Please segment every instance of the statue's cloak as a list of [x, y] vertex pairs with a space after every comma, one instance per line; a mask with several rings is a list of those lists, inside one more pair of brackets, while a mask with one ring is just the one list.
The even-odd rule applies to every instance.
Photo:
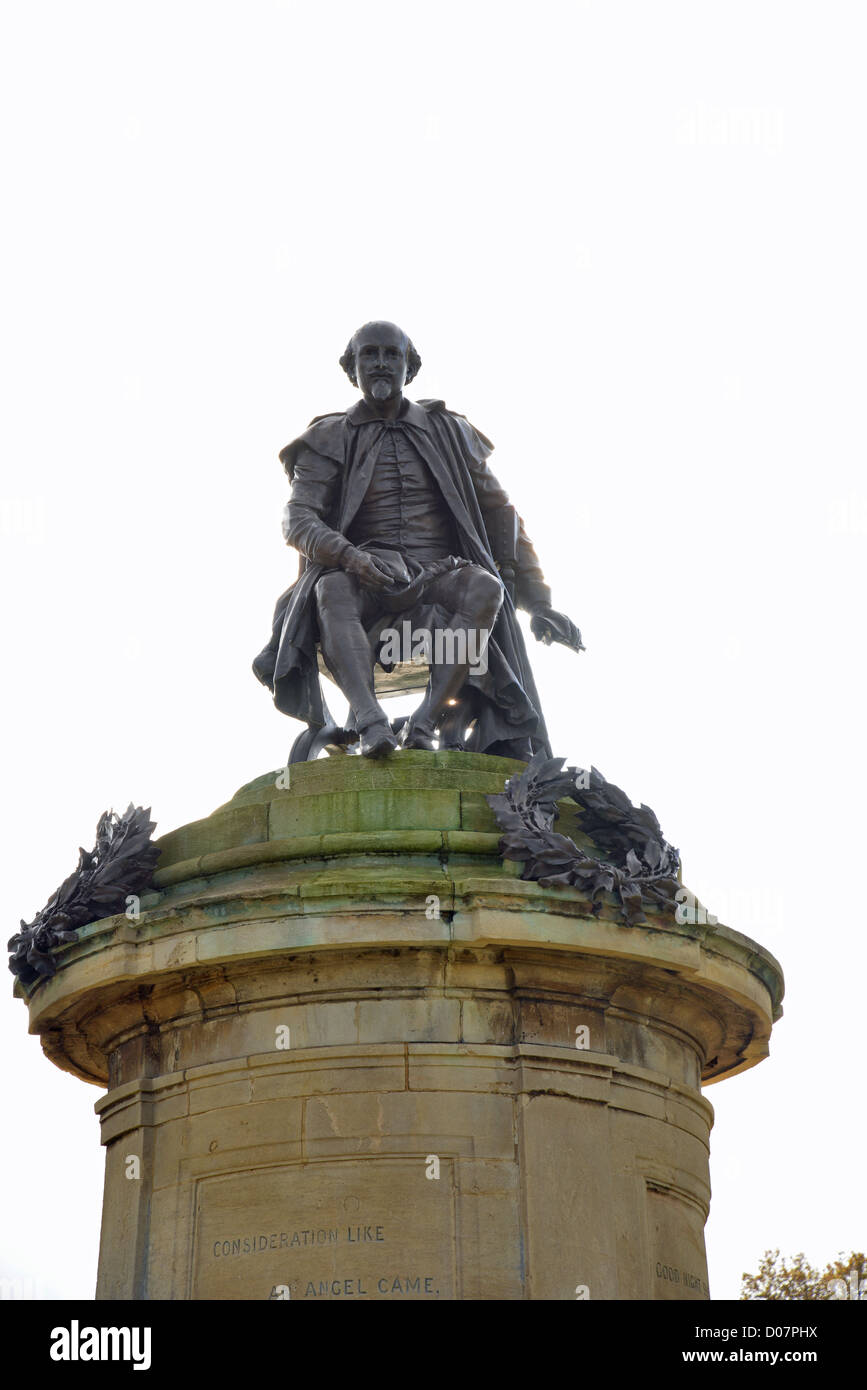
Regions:
[[[401, 418], [417, 451], [428, 466], [452, 515], [458, 541], [457, 555], [498, 575], [483, 514], [508, 504], [508, 498], [485, 463], [494, 446], [462, 416], [448, 410], [442, 401], [409, 402]], [[254, 673], [272, 692], [277, 709], [320, 730], [329, 720], [320, 685], [316, 651], [319, 635], [314, 588], [325, 568], [301, 555], [299, 577], [277, 600], [270, 641], [253, 662]], [[533, 751], [550, 751], [540, 705], [513, 599], [506, 593], [488, 644], [488, 673], [470, 676], [477, 719], [476, 749], [481, 752], [505, 741], [530, 738]], [[368, 489], [387, 425], [366, 417], [360, 401], [353, 410], [316, 418], [306, 432], [281, 451], [280, 458], [291, 481], [302, 453], [309, 472], [312, 453], [324, 479], [322, 521], [344, 536]], [[550, 595], [528, 541], [519, 554], [516, 594], [519, 602], [550, 602]], [[522, 570], [521, 555], [531, 560]]]

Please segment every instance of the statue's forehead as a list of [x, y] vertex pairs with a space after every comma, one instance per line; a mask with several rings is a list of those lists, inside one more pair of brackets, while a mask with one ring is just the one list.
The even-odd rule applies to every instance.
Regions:
[[393, 345], [404, 348], [409, 341], [408, 336], [400, 327], [392, 323], [383, 321], [366, 324], [355, 333], [353, 341], [357, 349], [366, 345], [383, 346]]

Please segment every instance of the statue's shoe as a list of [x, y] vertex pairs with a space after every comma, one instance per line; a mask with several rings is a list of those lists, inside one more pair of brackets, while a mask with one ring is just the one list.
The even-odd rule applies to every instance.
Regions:
[[360, 752], [362, 756], [373, 757], [382, 757], [398, 749], [398, 741], [393, 733], [387, 720], [381, 720], [373, 723], [360, 731], [359, 736]]
[[434, 728], [425, 722], [415, 722], [411, 716], [401, 730], [399, 737], [401, 747], [407, 749], [420, 749], [434, 751], [436, 747], [436, 734]]

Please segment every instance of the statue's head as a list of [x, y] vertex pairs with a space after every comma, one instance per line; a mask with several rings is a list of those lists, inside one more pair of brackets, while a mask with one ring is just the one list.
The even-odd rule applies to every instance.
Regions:
[[405, 385], [413, 380], [421, 366], [421, 360], [408, 335], [395, 324], [384, 321], [372, 321], [359, 328], [351, 339], [340, 361], [350, 380], [364, 395], [379, 401], [386, 401], [399, 395]]

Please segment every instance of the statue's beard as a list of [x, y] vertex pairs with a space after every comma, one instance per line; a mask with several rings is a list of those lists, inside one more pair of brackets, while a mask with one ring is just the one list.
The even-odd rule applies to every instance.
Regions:
[[391, 396], [393, 388], [393, 383], [382, 378], [378, 378], [372, 383], [371, 394], [376, 401], [385, 401]]

